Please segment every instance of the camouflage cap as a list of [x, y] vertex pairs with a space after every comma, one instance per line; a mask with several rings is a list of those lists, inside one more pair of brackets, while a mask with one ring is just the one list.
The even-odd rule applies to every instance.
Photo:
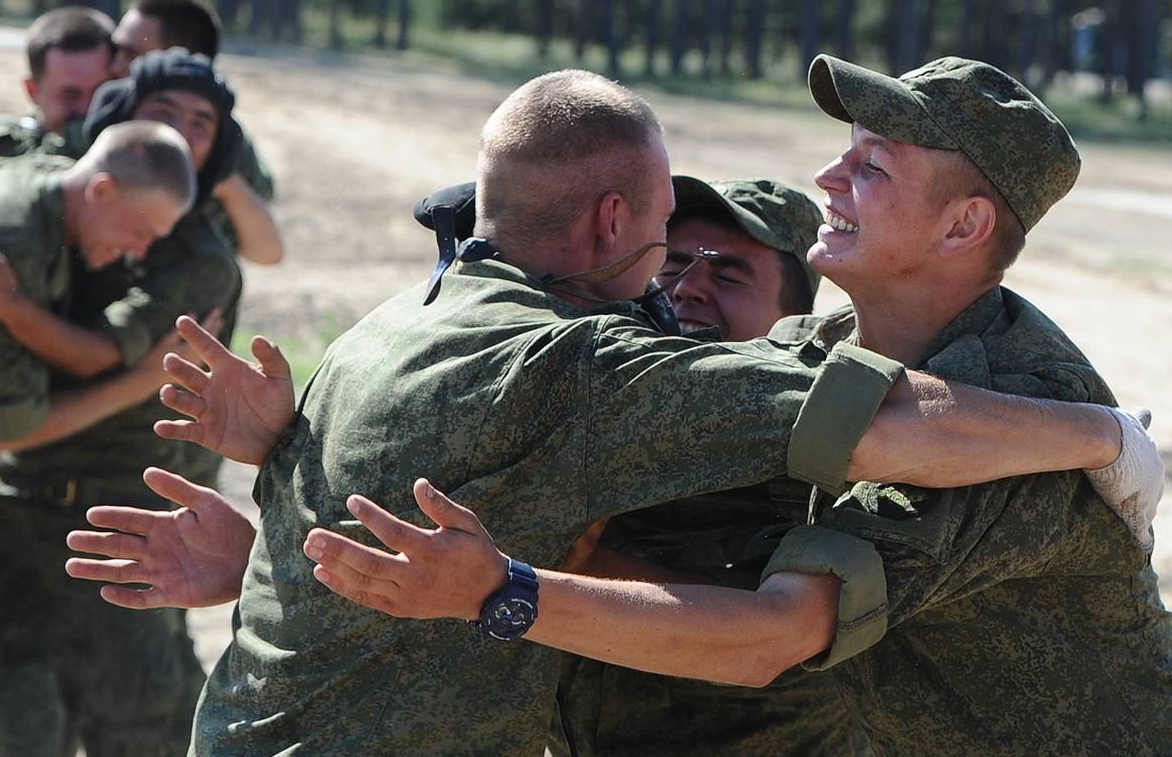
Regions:
[[818, 55], [808, 71], [810, 92], [821, 109], [836, 119], [857, 124], [884, 137], [925, 147], [963, 151], [1002, 195], [1027, 231], [1072, 187], [1079, 172], [1081, 160], [1072, 138], [1057, 117], [1019, 82], [993, 66], [981, 62], [954, 57], [941, 58], [895, 78], [825, 55]]
[[743, 179], [706, 182], [690, 176], [675, 175], [673, 181], [676, 203], [675, 218], [683, 217], [693, 212], [717, 209], [725, 211], [749, 237], [762, 244], [793, 256], [799, 261], [810, 285], [811, 294], [816, 294], [821, 276], [807, 263], [806, 252], [817, 241], [817, 229], [823, 221], [823, 215], [817, 205], [803, 193], [767, 179]]

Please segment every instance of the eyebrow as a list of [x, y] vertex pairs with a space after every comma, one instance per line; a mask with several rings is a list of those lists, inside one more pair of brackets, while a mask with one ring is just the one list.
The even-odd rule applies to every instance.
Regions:
[[[170, 107], [181, 108], [182, 106], [175, 100], [165, 93], [160, 92], [158, 93], [153, 93], [144, 98], [143, 104], [148, 104], [152, 102], [157, 102]], [[216, 115], [214, 111], [201, 107], [193, 108], [193, 112], [196, 117], [212, 122], [216, 121]]]
[[860, 141], [863, 145], [869, 146], [882, 151], [889, 156], [893, 158], [897, 157], [889, 140], [876, 135], [877, 136], [866, 136], [861, 138]]
[[[719, 269], [732, 269], [750, 277], [754, 275], [754, 270], [744, 259], [726, 252], [720, 252], [718, 257], [703, 261]], [[666, 256], [667, 263], [686, 264], [695, 259], [694, 255], [686, 251], [675, 249], [669, 249]]]

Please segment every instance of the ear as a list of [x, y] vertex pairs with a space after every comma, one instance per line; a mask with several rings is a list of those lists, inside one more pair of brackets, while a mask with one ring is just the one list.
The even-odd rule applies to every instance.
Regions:
[[39, 105], [38, 98], [39, 92], [36, 80], [30, 75], [23, 78], [23, 84], [27, 95], [30, 101]]
[[104, 172], [97, 172], [90, 177], [85, 186], [85, 196], [87, 203], [105, 204], [116, 200], [119, 195], [119, 188], [113, 177]]
[[992, 235], [996, 224], [996, 208], [989, 198], [982, 196], [972, 196], [955, 202], [948, 212], [951, 222], [940, 247], [940, 254], [945, 257], [952, 257], [965, 254], [981, 248]]
[[609, 259], [610, 253], [616, 246], [625, 228], [626, 220], [626, 202], [620, 194], [612, 191], [605, 194], [598, 203], [595, 220], [595, 241], [594, 248], [599, 260]]

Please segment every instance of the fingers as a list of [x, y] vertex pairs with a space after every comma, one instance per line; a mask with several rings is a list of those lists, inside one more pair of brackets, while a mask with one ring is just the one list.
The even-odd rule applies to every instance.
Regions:
[[193, 418], [198, 418], [203, 415], [206, 405], [201, 397], [179, 389], [170, 383], [160, 388], [159, 398], [166, 407]]
[[347, 501], [347, 509], [385, 545], [396, 552], [403, 552], [411, 555], [426, 549], [430, 530], [420, 528], [398, 518], [368, 499], [359, 495], [351, 495]]
[[222, 364], [225, 360], [234, 359], [233, 354], [208, 331], [192, 318], [188, 316], [180, 316], [176, 323], [176, 328], [185, 341], [191, 346], [199, 357], [208, 365], [214, 368], [217, 364]]
[[163, 361], [164, 370], [177, 382], [184, 388], [197, 395], [202, 394], [210, 382], [209, 374], [179, 355], [172, 352], [165, 355]]
[[266, 338], [260, 335], [253, 337], [251, 344], [252, 353], [257, 359], [265, 375], [274, 378], [287, 378], [291, 376], [290, 366], [277, 345]]
[[420, 509], [439, 526], [471, 533], [486, 533], [477, 515], [470, 510], [456, 503], [433, 487], [427, 479], [421, 478], [414, 481], [413, 492], [417, 503]]
[[86, 511], [87, 521], [92, 525], [99, 528], [114, 529], [125, 533], [145, 536], [150, 534], [159, 521], [170, 517], [169, 513], [153, 511], [131, 507], [109, 506], [95, 506]]
[[141, 560], [145, 555], [147, 547], [144, 538], [137, 535], [115, 532], [73, 531], [67, 535], [66, 542], [70, 549], [80, 552], [102, 555], [106, 557], [131, 560]]
[[203, 436], [203, 428], [199, 423], [189, 420], [162, 420], [156, 422], [153, 427], [156, 434], [161, 438], [178, 441], [184, 441], [202, 444]]
[[134, 589], [122, 586], [108, 585], [100, 589], [100, 596], [107, 602], [114, 605], [130, 609], [150, 609], [154, 608], [176, 606], [166, 601], [164, 595], [154, 588], [140, 589]]
[[141, 563], [133, 560], [119, 559], [111, 559], [107, 560], [87, 558], [70, 558], [65, 565], [66, 573], [75, 578], [113, 583], [146, 583], [146, 572]]
[[197, 513], [212, 501], [224, 499], [216, 490], [194, 484], [178, 474], [156, 467], [149, 467], [143, 471], [143, 481], [153, 491], [171, 502], [189, 508]]

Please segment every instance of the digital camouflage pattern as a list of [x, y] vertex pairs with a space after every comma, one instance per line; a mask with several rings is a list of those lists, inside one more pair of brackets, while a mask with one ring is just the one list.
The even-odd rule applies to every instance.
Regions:
[[[66, 305], [71, 282], [70, 255], [65, 243], [64, 204], [59, 172], [73, 163], [61, 158], [22, 157], [0, 162], [0, 249], [8, 258], [22, 291], [38, 305], [60, 312]], [[0, 438], [18, 438], [34, 430], [44, 421], [49, 409], [49, 373], [44, 365], [0, 326]]]
[[[870, 754], [864, 732], [844, 705], [832, 675], [791, 669], [768, 689], [721, 685], [651, 674], [567, 655], [558, 693], [558, 716], [554, 719], [550, 745], [554, 757], [589, 757], [593, 755], [644, 757], [649, 754], [670, 754], [677, 757], [724, 755], [743, 757], [863, 757]], [[753, 538], [762, 531], [783, 524], [791, 526], [806, 522], [812, 487], [797, 481], [780, 479], [745, 488], [688, 498], [611, 518], [602, 542], [615, 549], [679, 571], [705, 576], [724, 586], [753, 590], [776, 543]]]
[[[241, 291], [241, 275], [233, 257], [204, 220], [191, 213], [179, 221], [169, 236], [152, 244], [143, 262], [133, 266], [113, 265], [98, 271], [77, 271], [70, 320], [107, 333], [117, 342], [126, 367], [136, 364], [155, 343], [173, 330], [176, 317], [189, 312], [201, 318], [217, 306], [227, 314], [220, 338], [230, 341], [236, 305]], [[163, 406], [155, 397], [58, 442], [0, 458], [0, 478], [58, 483], [69, 479], [98, 482], [108, 491], [113, 482], [120, 482], [128, 502], [150, 494], [141, 480], [142, 469], [151, 464], [184, 473], [193, 445], [161, 439], [153, 431], [153, 423], [163, 417], [181, 417]], [[75, 388], [85, 383], [69, 376], [54, 373], [53, 384], [58, 389]]]
[[792, 255], [800, 264], [810, 285], [811, 295], [816, 294], [822, 276], [807, 263], [806, 252], [817, 240], [817, 230], [823, 219], [822, 211], [807, 195], [768, 179], [737, 179], [706, 182], [690, 176], [676, 175], [672, 177], [676, 201], [673, 218], [685, 218], [691, 213], [707, 211], [714, 208], [725, 211], [750, 238], [773, 249]]
[[[93, 585], [70, 578], [61, 567], [73, 554], [64, 543], [69, 530], [88, 527], [83, 514], [89, 505], [109, 503], [110, 499], [86, 500], [66, 508], [52, 502], [0, 498], [4, 527], [0, 532], [0, 652], [0, 755], [7, 757], [61, 757], [74, 754], [74, 738], [79, 734], [88, 754], [94, 757], [177, 757], [184, 754], [190, 739], [191, 715], [205, 676], [186, 635], [185, 612], [174, 609], [139, 611], [118, 608], [103, 601]], [[163, 502], [134, 500], [135, 504], [165, 506]]]
[[1057, 117], [1024, 86], [992, 65], [956, 57], [941, 58], [895, 78], [825, 55], [816, 56], [809, 71], [809, 86], [816, 103], [829, 115], [846, 123], [856, 123], [884, 137], [925, 147], [963, 151], [1004, 197], [1028, 233], [1049, 208], [1071, 189], [1079, 173], [1081, 160], [1072, 138]]
[[[1162, 607], [1151, 563], [1125, 525], [1096, 494], [1079, 471], [1016, 478], [946, 491], [861, 483], [837, 500], [822, 495], [811, 509], [811, 526], [779, 527], [762, 537], [781, 539], [766, 571], [834, 572], [845, 580], [841, 602], [865, 609], [865, 622], [851, 626], [841, 622], [833, 647], [806, 667], [830, 669], [878, 755], [1127, 755], [1136, 757], [1172, 754], [1172, 616]], [[1059, 328], [1022, 298], [1000, 287], [979, 298], [938, 335], [917, 367], [936, 375], [1005, 393], [1114, 405], [1109, 388]], [[807, 341], [804, 353], [814, 358], [853, 333], [853, 314], [848, 309], [827, 317]], [[797, 338], [813, 318], [778, 322], [777, 338]]]
[[234, 638], [211, 676], [197, 713], [192, 756], [407, 754], [540, 755], [544, 747], [559, 669], [560, 653], [537, 645], [501, 643], [479, 634], [460, 621], [399, 620], [338, 597], [314, 579], [301, 545], [311, 527], [327, 527], [369, 543], [378, 543], [345, 509], [346, 496], [359, 491], [402, 517], [425, 525], [411, 494], [411, 483], [422, 474], [478, 513], [501, 549], [545, 566], [558, 566], [575, 538], [601, 517], [711, 490], [745, 485], [787, 472], [787, 450], [803, 445], [810, 430], [833, 422], [863, 429], [901, 368], [855, 348], [838, 351], [839, 371], [858, 373], [858, 393], [837, 403], [834, 415], [804, 417], [808, 430], [791, 429], [805, 397], [817, 395], [823, 374], [775, 343], [715, 344], [662, 336], [646, 326], [631, 303], [612, 303], [589, 315], [542, 289], [539, 281], [498, 260], [461, 264], [447, 278], [436, 302], [423, 308], [423, 284], [387, 301], [334, 343], [304, 393], [299, 412], [266, 461], [253, 492], [262, 514], [234, 624]]
[[[83, 513], [90, 505], [120, 502], [168, 508], [141, 483], [141, 469], [149, 464], [179, 465], [186, 445], [158, 440], [151, 428], [163, 407], [155, 399], [62, 442], [17, 454], [0, 452], [0, 505], [6, 516], [0, 539], [0, 681], [0, 755], [60, 755], [79, 730], [89, 754], [152, 757], [184, 754], [189, 741], [191, 715], [204, 677], [187, 636], [183, 612], [176, 610], [140, 612], [109, 606], [89, 587], [68, 577], [61, 568], [69, 555], [64, 539], [69, 530], [88, 527]], [[13, 262], [23, 292], [59, 315], [109, 329], [131, 364], [171, 327], [178, 314], [226, 302], [239, 294], [239, 275], [221, 242], [205, 227], [202, 239], [182, 221], [171, 236], [153, 245], [138, 278], [116, 265], [97, 272], [85, 271], [64, 245], [64, 205], [55, 176], [44, 169], [72, 165], [68, 159], [28, 156], [0, 163], [0, 193], [5, 220], [0, 245]], [[24, 364], [40, 378], [38, 401], [48, 407], [48, 390], [74, 385], [72, 378], [56, 375], [26, 352], [26, 359], [0, 368], [0, 386], [37, 386], [20, 373]], [[48, 194], [48, 202], [16, 202], [21, 195]], [[222, 294], [191, 295], [218, 286]]]

